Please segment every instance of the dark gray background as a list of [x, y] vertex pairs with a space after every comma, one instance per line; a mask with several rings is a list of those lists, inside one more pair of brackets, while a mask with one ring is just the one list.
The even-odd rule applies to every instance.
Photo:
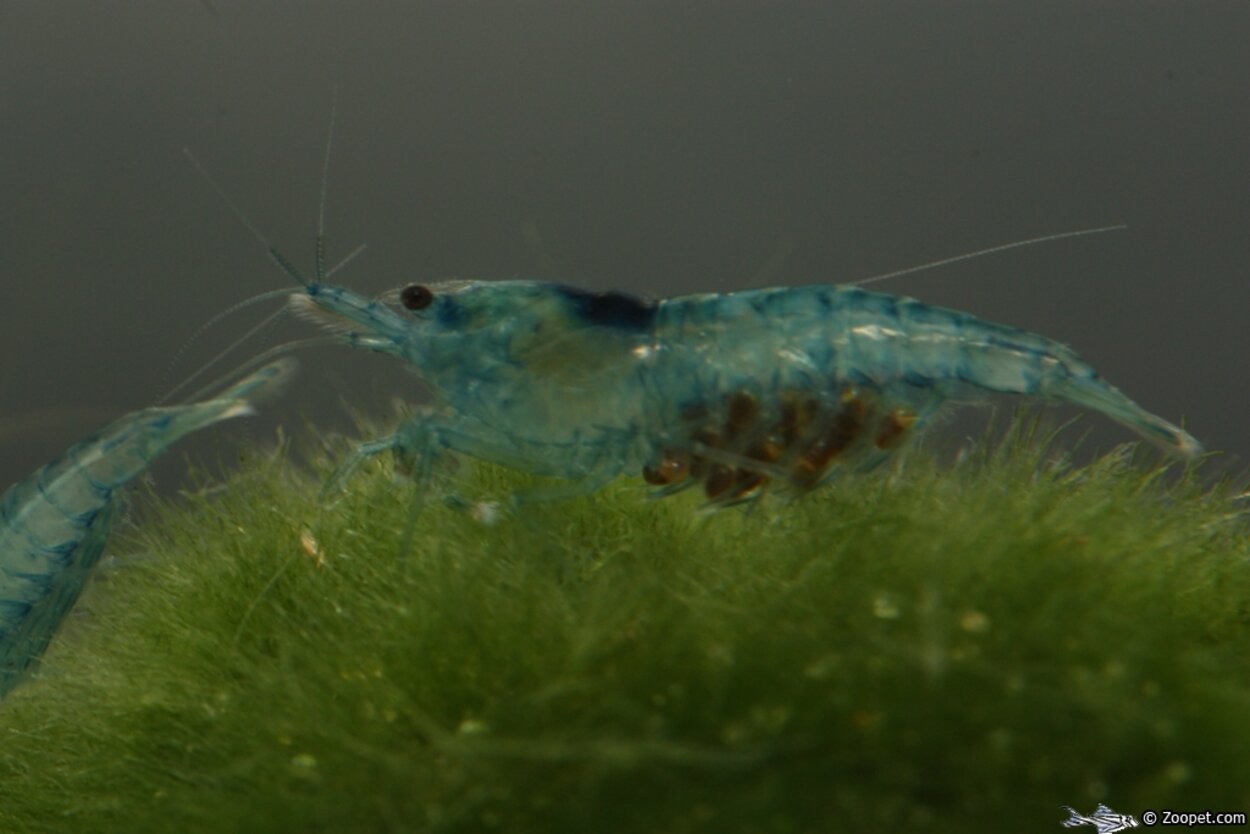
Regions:
[[[338, 278], [363, 292], [445, 277], [536, 277], [664, 295], [778, 283], [844, 282], [1038, 234], [1123, 222], [1130, 230], [1018, 250], [877, 285], [1047, 334], [1071, 344], [1146, 408], [1187, 424], [1208, 446], [1244, 457], [1250, 446], [1250, 398], [1246, 396], [1250, 163], [1250, 3], [1083, 0], [1079, 2], [361, 3], [198, 0], [112, 4], [50, 1], [0, 5], [0, 485], [17, 479], [114, 415], [145, 405], [260, 318], [259, 309], [207, 332], [169, 372], [170, 361], [199, 324], [234, 301], [287, 283], [180, 154], [189, 144], [263, 231], [303, 267], [310, 268], [323, 146], [334, 84], [341, 88], [327, 212], [332, 261], [363, 241], [370, 250]], [[271, 410], [284, 425], [344, 425], [340, 398], [380, 416], [393, 396], [415, 397], [419, 388], [382, 358], [339, 348], [305, 354], [298, 386]], [[290, 323], [238, 355], [311, 332]], [[1090, 417], [1098, 447], [1130, 437]], [[231, 448], [221, 433], [200, 444], [210, 457]]]

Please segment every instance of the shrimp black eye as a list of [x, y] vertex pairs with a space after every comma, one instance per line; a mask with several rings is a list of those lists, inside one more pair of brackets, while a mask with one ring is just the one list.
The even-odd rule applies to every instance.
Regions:
[[427, 287], [413, 284], [407, 287], [401, 292], [400, 298], [401, 302], [406, 309], [412, 311], [418, 311], [426, 308], [434, 301], [433, 293]]

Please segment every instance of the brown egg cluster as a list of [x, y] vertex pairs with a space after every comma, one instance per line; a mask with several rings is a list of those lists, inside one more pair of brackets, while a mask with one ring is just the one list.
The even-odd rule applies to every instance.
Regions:
[[848, 387], [825, 399], [806, 392], [783, 392], [774, 403], [764, 405], [749, 391], [736, 391], [714, 406], [700, 405], [685, 409], [681, 416], [691, 443], [666, 447], [658, 458], [644, 467], [642, 474], [647, 483], [658, 486], [678, 487], [689, 481], [701, 483], [706, 497], [714, 503], [729, 503], [757, 495], [782, 473], [783, 484], [793, 491], [803, 492], [817, 486], [833, 463], [860, 449], [892, 450], [902, 444], [917, 417], [905, 408], [883, 409], [875, 397], [854, 387]]

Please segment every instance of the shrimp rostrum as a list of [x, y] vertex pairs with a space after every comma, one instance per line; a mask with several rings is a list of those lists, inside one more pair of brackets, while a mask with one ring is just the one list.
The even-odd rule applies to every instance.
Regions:
[[819, 285], [647, 300], [616, 292], [598, 293], [551, 283], [526, 281], [460, 281], [407, 288], [376, 300], [324, 283], [308, 283], [290, 299], [297, 312], [331, 327], [347, 344], [400, 357], [431, 387], [436, 401], [387, 438], [362, 446], [346, 469], [368, 457], [390, 449], [426, 484], [435, 460], [447, 450], [572, 482], [568, 492], [591, 491], [622, 474], [638, 474], [664, 494], [697, 485], [717, 507], [757, 497], [770, 490], [801, 494], [825, 482], [838, 468], [865, 468], [877, 464], [918, 432], [943, 402], [983, 399], [987, 394], [1013, 394], [1078, 405], [1104, 414], [1179, 457], [1194, 457], [1201, 446], [1184, 430], [1143, 410], [1067, 347], [1048, 338], [907, 298], [845, 286]]

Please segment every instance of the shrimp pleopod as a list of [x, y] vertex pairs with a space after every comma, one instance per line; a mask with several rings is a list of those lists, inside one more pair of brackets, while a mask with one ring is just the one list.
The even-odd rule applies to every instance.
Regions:
[[769, 489], [801, 494], [825, 482], [836, 469], [873, 467], [907, 443], [943, 403], [1011, 394], [1078, 405], [1104, 414], [1179, 457], [1194, 457], [1201, 447], [1186, 431], [1147, 412], [1103, 379], [1068, 347], [1045, 337], [911, 299], [848, 286], [818, 285], [687, 296], [654, 301], [616, 292], [599, 293], [551, 283], [528, 281], [460, 281], [411, 287], [376, 300], [324, 283], [308, 283], [290, 299], [297, 312], [329, 327], [350, 345], [396, 356], [410, 365], [433, 390], [435, 402], [390, 437], [363, 445], [344, 471], [373, 454], [392, 449], [427, 483], [432, 461], [447, 450], [531, 472], [571, 479], [567, 493], [590, 491], [623, 474], [639, 475], [663, 494], [696, 485], [717, 506], [760, 496]]

